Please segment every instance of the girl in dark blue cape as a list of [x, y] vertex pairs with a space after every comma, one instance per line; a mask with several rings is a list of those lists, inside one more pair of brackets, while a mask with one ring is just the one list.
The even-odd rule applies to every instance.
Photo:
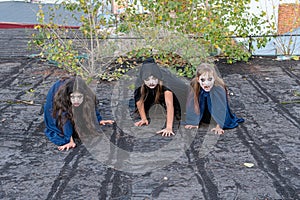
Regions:
[[[45, 134], [51, 142], [57, 145], [59, 150], [74, 148], [76, 145], [73, 139], [74, 136], [77, 137], [79, 136], [78, 127], [82, 126], [80, 125], [75, 126], [74, 117], [74, 108], [76, 108], [76, 115], [84, 115], [85, 112], [90, 112], [86, 109], [86, 105], [89, 104], [92, 106], [96, 113], [96, 119], [101, 125], [105, 125], [107, 123], [111, 124], [113, 120], [103, 120], [100, 114], [96, 108], [96, 100], [95, 96], [91, 90], [86, 84], [85, 81], [78, 77], [64, 77], [59, 80], [50, 88], [46, 98], [46, 102], [44, 106], [44, 121], [46, 126], [45, 130]], [[85, 124], [92, 119], [86, 119]]]
[[187, 104], [186, 120], [186, 124], [185, 128], [198, 128], [201, 122], [210, 123], [211, 118], [217, 123], [216, 127], [211, 130], [216, 132], [214, 133], [223, 134], [225, 129], [231, 129], [237, 127], [239, 123], [245, 122], [243, 118], [237, 118], [237, 116], [231, 112], [228, 101], [227, 91], [223, 80], [218, 76], [214, 67], [206, 63], [202, 63], [198, 68], [196, 77], [191, 81], [191, 90], [188, 97]]

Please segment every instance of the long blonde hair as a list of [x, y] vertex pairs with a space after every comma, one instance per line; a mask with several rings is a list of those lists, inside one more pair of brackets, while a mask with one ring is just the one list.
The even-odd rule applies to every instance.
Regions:
[[199, 94], [201, 87], [199, 83], [199, 78], [202, 74], [207, 73], [212, 74], [212, 75], [214, 78], [215, 79], [214, 86], [220, 86], [224, 88], [226, 91], [226, 86], [223, 80], [218, 75], [214, 65], [212, 65], [208, 63], [201, 63], [197, 68], [196, 75], [197, 76], [193, 78], [190, 84], [193, 90], [194, 106], [196, 113], [200, 114], [199, 101]]

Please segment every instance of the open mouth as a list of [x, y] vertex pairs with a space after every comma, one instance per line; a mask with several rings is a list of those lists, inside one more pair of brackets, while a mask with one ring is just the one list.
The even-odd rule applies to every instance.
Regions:
[[203, 86], [204, 90], [210, 90], [210, 86], [204, 86], [204, 88]]
[[157, 85], [155, 84], [150, 84], [149, 87], [151, 88], [153, 88]]

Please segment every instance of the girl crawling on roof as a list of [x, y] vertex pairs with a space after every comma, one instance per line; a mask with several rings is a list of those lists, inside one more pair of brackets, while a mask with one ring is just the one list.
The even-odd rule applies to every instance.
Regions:
[[[87, 85], [84, 80], [77, 76], [75, 77], [64, 77], [57, 81], [50, 89], [48, 93], [46, 98], [46, 102], [44, 106], [44, 121], [46, 126], [45, 130], [45, 134], [50, 141], [57, 145], [60, 151], [67, 149], [66, 150], [76, 147], [76, 142], [75, 144], [74, 138], [79, 138], [80, 134], [78, 131], [81, 125], [76, 124], [74, 119], [75, 115], [80, 115], [87, 116], [91, 113], [88, 107], [93, 107], [95, 115], [95, 119], [100, 125], [111, 124], [115, 121], [109, 120], [103, 120], [99, 112], [96, 107], [96, 100], [95, 96], [92, 91]], [[84, 124], [90, 123], [92, 120], [91, 115], [90, 118], [86, 116], [85, 122], [81, 122]]]
[[143, 64], [140, 69], [138, 77], [134, 94], [135, 103], [140, 119], [139, 121], [135, 122], [135, 126], [141, 126], [150, 124], [149, 112], [150, 108], [155, 104], [160, 104], [166, 111], [166, 120], [165, 127], [161, 130], [156, 132], [159, 134], [162, 134], [162, 136], [169, 136], [174, 135], [173, 128], [173, 124], [174, 120], [180, 121], [181, 117], [181, 111], [179, 101], [174, 92], [172, 88], [172, 84], [167, 85], [166, 82], [176, 82], [176, 85], [173, 84], [173, 88], [174, 87], [180, 88], [180, 80], [177, 80], [174, 75], [170, 74], [167, 70], [160, 69], [160, 67], [155, 62], [153, 58], [148, 58]]
[[201, 122], [210, 123], [211, 117], [216, 124], [216, 127], [211, 130], [218, 134], [223, 134], [225, 129], [231, 129], [237, 127], [239, 122], [240, 123], [244, 122], [244, 119], [235, 117], [237, 116], [232, 113], [229, 107], [228, 101], [227, 90], [225, 86], [224, 81], [218, 76], [214, 66], [207, 63], [203, 63], [198, 67], [196, 76], [191, 82], [191, 91], [188, 97], [187, 103], [186, 122], [185, 128], [189, 129], [194, 128], [198, 128]]

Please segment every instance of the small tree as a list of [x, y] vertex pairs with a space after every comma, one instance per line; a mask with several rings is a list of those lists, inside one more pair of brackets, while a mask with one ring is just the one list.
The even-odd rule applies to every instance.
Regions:
[[[45, 58], [54, 62], [59, 66], [71, 72], [74, 72], [88, 78], [92, 78], [103, 72], [107, 63], [111, 63], [113, 59], [108, 57], [103, 57], [109, 49], [101, 47], [101, 41], [109, 35], [108, 28], [114, 23], [113, 18], [106, 18], [106, 15], [102, 14], [108, 5], [107, 3], [99, 1], [86, 1], [80, 0], [78, 1], [65, 1], [50, 9], [49, 13], [45, 13], [41, 4], [37, 15], [40, 25], [36, 26], [36, 29], [38, 29], [39, 33], [34, 35], [34, 39], [32, 43], [40, 47], [41, 51], [40, 55]], [[59, 25], [54, 21], [58, 18], [63, 18], [61, 21], [64, 23], [68, 23], [63, 17], [57, 15], [59, 9], [66, 13], [71, 13], [71, 17], [67, 20], [73, 20], [80, 24], [80, 28], [75, 30], [65, 26]], [[45, 21], [45, 15], [49, 16], [49, 20]], [[103, 31], [102, 27], [106, 27], [106, 31]], [[112, 55], [109, 51], [108, 55]]]

